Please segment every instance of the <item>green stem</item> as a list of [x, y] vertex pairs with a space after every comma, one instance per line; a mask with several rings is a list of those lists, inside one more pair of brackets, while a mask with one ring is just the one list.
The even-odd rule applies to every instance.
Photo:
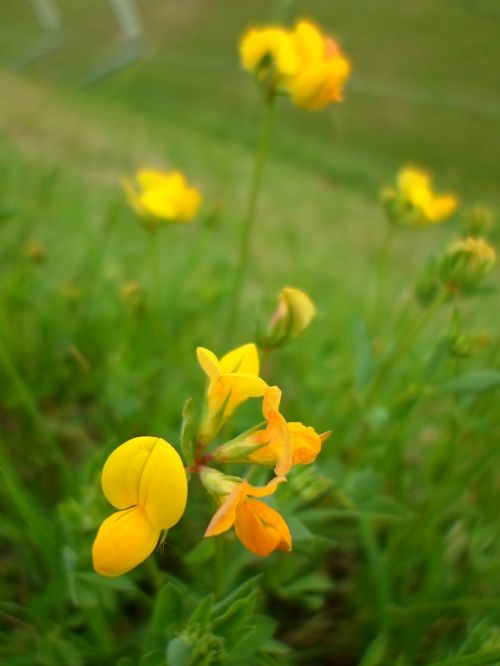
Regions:
[[372, 386], [365, 400], [365, 409], [370, 407], [388, 373], [392, 368], [398, 359], [407, 351], [414, 339], [430, 320], [445, 301], [447, 297], [447, 293], [443, 292], [424, 312], [416, 322], [400, 339], [393, 350], [381, 365], [373, 381]]
[[266, 101], [261, 123], [260, 134], [257, 147], [245, 214], [243, 220], [240, 242], [238, 263], [236, 271], [233, 293], [232, 297], [228, 330], [229, 337], [232, 337], [239, 310], [242, 290], [245, 277], [247, 272], [250, 252], [252, 232], [254, 225], [255, 215], [265, 162], [268, 155], [270, 132], [272, 126], [274, 105], [274, 96], [270, 93]]

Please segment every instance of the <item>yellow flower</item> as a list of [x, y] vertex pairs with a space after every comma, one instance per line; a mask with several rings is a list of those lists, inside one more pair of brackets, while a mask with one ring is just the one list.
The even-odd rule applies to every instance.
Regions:
[[94, 542], [92, 552], [94, 568], [98, 573], [108, 576], [119, 576], [134, 568], [150, 555], [158, 543], [161, 532], [175, 525], [184, 513], [187, 497], [187, 482], [185, 470], [180, 456], [170, 444], [161, 438], [144, 436], [131, 439], [114, 450], [105, 463], [102, 474], [102, 486], [104, 494], [110, 503], [118, 509], [101, 524]]
[[294, 47], [299, 59], [299, 65], [295, 73], [287, 81], [287, 89], [294, 103], [298, 106], [307, 110], [319, 110], [331, 103], [342, 101], [342, 88], [350, 74], [350, 64], [334, 40], [326, 36], [311, 22], [304, 20], [297, 23], [291, 37]]
[[243, 68], [252, 73], [260, 80], [271, 74], [274, 80], [274, 84], [279, 87], [286, 79], [296, 71], [298, 64], [298, 58], [291, 42], [289, 32], [279, 27], [267, 27], [263, 28], [251, 28], [241, 37], [239, 48]]
[[451, 215], [456, 209], [458, 205], [458, 198], [452, 194], [437, 194], [433, 192], [431, 179], [429, 174], [423, 170], [412, 167], [406, 167], [399, 172], [397, 179], [397, 191], [387, 188], [382, 195], [387, 207], [387, 211], [391, 221], [402, 226], [422, 227], [441, 222]]
[[252, 397], [259, 397], [263, 395], [267, 387], [266, 382], [259, 377], [259, 360], [256, 346], [251, 342], [235, 349], [228, 353], [219, 360], [214, 353], [203, 347], [197, 348], [197, 355], [199, 363], [209, 379], [206, 407], [200, 431], [200, 437], [206, 444], [213, 438], [223, 424], [240, 404]]
[[[204, 536], [209, 537], [218, 535], [234, 527], [236, 535], [247, 549], [258, 556], [266, 557], [276, 550], [290, 551], [293, 546], [289, 529], [285, 521], [279, 512], [260, 501], [251, 498], [268, 496], [274, 493], [279, 483], [286, 479], [277, 476], [264, 487], [254, 487], [245, 480], [234, 481], [226, 477], [225, 484], [220, 472], [205, 468], [210, 475], [221, 475], [221, 485], [226, 488], [226, 493], [218, 496], [220, 507], [211, 519]], [[200, 473], [203, 482], [204, 476], [204, 469]]]
[[261, 28], [252, 28], [246, 32], [240, 42], [240, 52], [243, 68], [255, 75], [259, 81], [268, 81], [271, 94], [277, 91], [287, 93], [296, 105], [307, 110], [320, 110], [330, 103], [342, 100], [342, 88], [350, 73], [350, 64], [341, 52], [334, 40], [322, 34], [320, 30], [310, 22], [304, 20], [298, 22], [293, 30], [272, 26]]
[[131, 206], [147, 227], [154, 228], [169, 223], [186, 223], [193, 219], [198, 213], [202, 199], [198, 190], [188, 185], [184, 176], [180, 171], [165, 172], [157, 170], [146, 169], [137, 171], [134, 181], [124, 181], [124, 187], [126, 195]]
[[473, 286], [480, 281], [482, 277], [492, 269], [496, 260], [496, 253], [494, 247], [482, 238], [472, 237], [467, 237], [469, 238], [456, 240], [450, 247], [442, 263], [441, 270], [442, 279], [451, 286], [455, 286], [464, 287]]
[[264, 346], [271, 347], [281, 346], [299, 337], [309, 326], [316, 315], [316, 307], [306, 292], [296, 288], [286, 287], [281, 290], [277, 308], [271, 319], [269, 329], [269, 333], [263, 341]]
[[263, 401], [262, 410], [267, 423], [264, 429], [255, 430], [246, 436], [238, 438], [219, 447], [210, 455], [212, 460], [216, 462], [246, 462], [263, 465], [274, 465], [276, 475], [285, 476], [294, 464], [306, 465], [312, 463], [320, 452], [322, 443], [331, 435], [330, 431], [318, 436], [313, 428], [298, 422], [287, 422], [279, 411], [282, 392], [277, 386], [267, 387]]

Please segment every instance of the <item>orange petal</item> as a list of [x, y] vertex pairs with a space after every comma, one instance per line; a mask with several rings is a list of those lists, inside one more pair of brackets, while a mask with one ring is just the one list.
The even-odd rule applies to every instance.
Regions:
[[263, 497], [271, 495], [275, 492], [279, 484], [286, 481], [286, 478], [282, 476], [275, 477], [264, 486], [254, 486], [250, 484], [244, 480], [241, 485], [242, 489], [243, 487], [242, 494], [244, 495], [248, 495], [252, 497]]
[[243, 484], [240, 484], [227, 498], [213, 516], [204, 534], [205, 537], [209, 537], [218, 535], [230, 529], [235, 522], [236, 508], [240, 500], [244, 493], [244, 489]]
[[290, 422], [288, 426], [290, 434], [293, 452], [293, 464], [309, 464], [313, 462], [321, 450], [322, 440], [312, 427], [304, 425], [298, 422]]
[[238, 505], [236, 514], [235, 531], [239, 539], [248, 550], [259, 556], [264, 557], [269, 556], [275, 549], [286, 550], [291, 550], [291, 537], [287, 525], [279, 513], [262, 502], [253, 500], [245, 500]]
[[264, 417], [268, 421], [268, 416], [271, 410], [278, 411], [280, 405], [282, 394], [281, 390], [276, 386], [271, 386], [266, 389], [262, 405], [262, 410]]

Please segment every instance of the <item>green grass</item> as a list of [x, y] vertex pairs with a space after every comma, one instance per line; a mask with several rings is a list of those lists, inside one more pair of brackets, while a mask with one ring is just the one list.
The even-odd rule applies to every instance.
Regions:
[[[421, 331], [367, 405], [366, 398], [389, 349], [422, 313], [412, 293], [428, 256], [440, 253], [459, 232], [459, 218], [428, 231], [402, 231], [394, 239], [377, 288], [377, 265], [387, 226], [377, 194], [406, 160], [433, 168], [438, 188], [458, 191], [466, 206], [480, 201], [499, 206], [494, 171], [500, 148], [493, 140], [499, 111], [493, 64], [499, 48], [488, 3], [378, 2], [296, 3], [298, 15], [310, 14], [334, 30], [355, 64], [344, 104], [320, 114], [301, 113], [281, 100], [253, 240], [251, 264], [235, 338], [227, 340], [228, 305], [259, 114], [259, 100], [251, 80], [239, 70], [234, 46], [244, 25], [293, 12], [293, 3], [182, 3], [142, 2], [147, 38], [147, 57], [110, 78], [81, 89], [78, 84], [118, 46], [108, 7], [92, 0], [82, 12], [69, 0], [61, 3], [68, 35], [63, 48], [19, 73], [0, 71], [2, 150], [0, 154], [0, 433], [2, 577], [0, 585], [0, 662], [8, 664], [76, 664], [164, 665], [168, 642], [168, 666], [211, 663], [380, 665], [499, 664], [500, 588], [498, 549], [498, 390], [468, 373], [499, 369], [497, 292], [458, 300], [459, 329], [470, 334], [488, 333], [491, 341], [469, 358], [451, 358], [445, 339], [454, 316], [448, 304]], [[303, 338], [268, 359], [264, 378], [282, 387], [284, 415], [334, 433], [314, 466], [294, 470], [275, 502], [293, 529], [293, 553], [258, 560], [229, 538], [218, 555], [202, 535], [212, 512], [195, 478], [191, 481], [188, 514], [168, 535], [166, 547], [129, 575], [107, 580], [91, 572], [90, 549], [96, 530], [109, 508], [100, 491], [99, 473], [105, 458], [117, 444], [139, 434], [158, 434], [178, 445], [183, 402], [190, 394], [200, 411], [205, 381], [194, 357], [197, 344], [221, 353], [253, 338], [257, 314], [268, 317], [280, 288], [288, 284], [307, 289], [318, 306], [318, 318]], [[125, 204], [119, 180], [143, 164], [181, 167], [202, 191], [213, 219], [158, 233], [160, 283], [153, 262], [151, 240]], [[26, 8], [13, 1], [1, 9], [9, 27], [0, 51], [6, 61], [21, 51], [21, 34], [36, 34]], [[250, 404], [236, 419], [234, 431], [259, 420], [259, 404]], [[137, 281], [141, 303], [133, 307], [123, 299], [122, 285]], [[25, 255], [29, 243], [43, 243], [48, 256], [38, 264]], [[256, 574], [261, 577], [230, 598], [235, 589]], [[467, 391], [453, 381], [466, 375]], [[496, 268], [486, 283], [499, 280]]]

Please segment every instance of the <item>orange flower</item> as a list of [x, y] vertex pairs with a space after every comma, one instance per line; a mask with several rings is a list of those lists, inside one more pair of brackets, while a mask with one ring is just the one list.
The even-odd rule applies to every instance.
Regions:
[[[243, 480], [239, 482], [227, 480], [225, 485], [233, 488], [231, 492], [221, 496], [221, 506], [212, 518], [205, 533], [205, 537], [215, 536], [227, 531], [233, 527], [238, 538], [247, 549], [256, 555], [266, 557], [276, 550], [290, 551], [293, 546], [289, 529], [281, 514], [260, 500], [250, 499], [254, 497], [264, 497], [274, 493], [279, 483], [286, 480], [282, 477], [276, 477], [264, 487], [256, 487]], [[216, 470], [205, 468], [208, 475], [220, 475], [220, 481], [222, 485], [227, 477]], [[204, 471], [200, 473], [203, 482]]]
[[285, 476], [294, 464], [311, 464], [320, 452], [322, 443], [328, 438], [331, 433], [327, 432], [320, 435], [310, 426], [306, 426], [299, 422], [287, 422], [279, 411], [282, 392], [277, 386], [268, 387], [264, 395], [262, 407], [263, 414], [267, 422], [266, 428], [252, 432], [243, 439], [239, 438], [221, 446], [210, 455], [215, 462], [247, 462], [263, 465], [274, 465], [276, 475]]

